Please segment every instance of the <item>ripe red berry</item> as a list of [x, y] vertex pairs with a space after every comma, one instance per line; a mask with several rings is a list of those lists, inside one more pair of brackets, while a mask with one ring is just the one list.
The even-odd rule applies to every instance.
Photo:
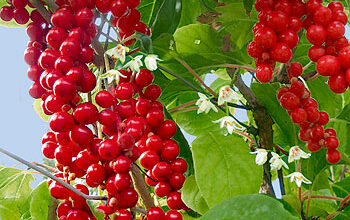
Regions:
[[302, 74], [303, 70], [303, 66], [298, 62], [292, 62], [287, 68], [288, 74], [290, 78], [294, 77], [298, 77]]
[[83, 125], [76, 125], [71, 131], [70, 133], [70, 137], [72, 141], [73, 141], [82, 147], [84, 147], [84, 148], [91, 144], [94, 138], [92, 131], [87, 127]]
[[334, 164], [339, 162], [341, 158], [340, 152], [337, 150], [333, 149], [329, 149], [326, 154], [327, 161], [330, 163]]
[[292, 49], [296, 47], [298, 43], [299, 39], [299, 38], [296, 32], [291, 30], [287, 30], [283, 32], [278, 36], [278, 41], [286, 44]]
[[51, 15], [51, 23], [55, 26], [63, 28], [67, 30], [73, 27], [74, 23], [74, 16], [72, 12], [68, 9], [63, 8], [59, 9]]
[[170, 178], [169, 180], [170, 184], [173, 189], [177, 190], [181, 189], [184, 183], [186, 178], [185, 177], [183, 174], [177, 173], [173, 173], [173, 174]]
[[136, 205], [136, 204], [138, 200], [138, 195], [136, 191], [132, 188], [128, 188], [130, 189], [123, 190], [120, 194], [120, 204], [121, 208], [130, 208]]
[[343, 49], [339, 52], [339, 57], [338, 57], [340, 65], [345, 68], [350, 68], [350, 47], [347, 47]]
[[327, 32], [325, 28], [323, 26], [319, 25], [311, 25], [307, 30], [306, 36], [309, 42], [315, 45], [321, 46], [326, 40], [327, 36]]
[[174, 173], [180, 173], [182, 174], [186, 172], [188, 168], [187, 162], [183, 159], [181, 158], [177, 158], [176, 160], [171, 163], [171, 166]]
[[317, 62], [316, 68], [319, 74], [323, 76], [331, 76], [339, 74], [340, 70], [340, 64], [338, 58], [335, 56], [330, 55], [326, 55], [326, 56], [321, 57]]
[[132, 180], [129, 174], [128, 173], [124, 174], [119, 173], [117, 174], [116, 174], [114, 182], [115, 186], [118, 191], [121, 191], [129, 189], [132, 184]]
[[308, 108], [304, 108], [307, 114], [307, 120], [312, 123], [317, 122], [319, 119], [320, 115], [318, 109], [313, 107], [306, 107]]
[[105, 139], [107, 140], [102, 141], [99, 148], [99, 154], [101, 157], [102, 158], [106, 160], [112, 160], [120, 153], [120, 149], [118, 145], [114, 140], [110, 139]]
[[171, 177], [172, 173], [171, 165], [169, 163], [162, 161], [160, 162], [158, 162], [152, 169], [152, 174], [155, 178], [155, 179], [159, 181], [163, 181], [167, 180]]
[[164, 160], [169, 162], [174, 161], [179, 154], [180, 150], [178, 143], [175, 141], [170, 139], [163, 141], [163, 146], [161, 150], [161, 158]]
[[131, 170], [132, 164], [131, 160], [128, 157], [124, 156], [120, 156], [116, 158], [113, 163], [113, 168], [114, 172], [124, 174], [126, 174]]
[[307, 143], [307, 149], [311, 152], [315, 152], [321, 149], [321, 145], [317, 142], [319, 141], [311, 140], [309, 140]]
[[289, 18], [284, 12], [275, 10], [277, 11], [272, 11], [267, 18], [267, 22], [268, 26], [270, 26], [274, 31], [278, 32], [282, 32], [287, 28], [289, 20]]
[[101, 165], [96, 163], [91, 165], [90, 165], [87, 171], [86, 181], [88, 181], [89, 178], [91, 182], [92, 180], [92, 183], [100, 185], [106, 178], [106, 174], [107, 175], [105, 168]]
[[162, 181], [157, 183], [154, 189], [156, 195], [160, 197], [163, 197], [167, 195], [171, 192], [171, 187], [168, 182], [167, 182]]
[[76, 122], [80, 124], [91, 124], [97, 121], [98, 117], [98, 109], [92, 103], [88, 102], [84, 103], [82, 103], [75, 107], [73, 111], [73, 115]]
[[102, 107], [104, 108], [108, 108], [112, 106], [114, 102], [114, 98], [113, 98], [112, 94], [111, 94], [107, 91], [103, 90], [105, 91], [102, 91], [98, 92], [95, 98], [97, 104]]
[[166, 212], [165, 216], [165, 220], [182, 220], [183, 218], [182, 216], [178, 211], [174, 210], [170, 210]]
[[332, 21], [332, 12], [329, 8], [325, 7], [319, 7], [314, 11], [313, 18], [314, 22], [321, 25], [326, 26]]
[[127, 100], [131, 98], [134, 94], [134, 89], [132, 84], [130, 83], [120, 83], [115, 90], [115, 95], [118, 99], [123, 100]]
[[71, 130], [71, 129], [74, 125], [74, 121], [73, 116], [66, 112], [58, 112], [54, 114], [53, 115], [50, 120], [50, 127], [53, 131], [58, 132], [66, 132]]
[[282, 107], [288, 110], [292, 110], [298, 108], [300, 105], [300, 99], [294, 94], [290, 92], [286, 92], [281, 96], [280, 101]]
[[327, 27], [327, 36], [333, 39], [337, 39], [341, 37], [345, 34], [345, 29], [344, 24], [338, 21], [334, 21], [330, 23], [329, 23]]
[[139, 73], [136, 74], [135, 78], [135, 82], [138, 86], [143, 87], [150, 85], [153, 81], [154, 80], [154, 76], [152, 72], [146, 69], [141, 69]]
[[165, 214], [163, 210], [161, 208], [157, 207], [153, 207], [151, 208], [147, 211], [147, 215], [146, 215], [148, 220], [161, 220], [165, 219]]
[[291, 118], [294, 123], [298, 124], [303, 122], [307, 119], [307, 115], [306, 111], [302, 108], [296, 108], [298, 109], [294, 109], [291, 114]]
[[339, 142], [337, 137], [333, 136], [332, 136], [325, 138], [325, 140], [324, 144], [327, 149], [335, 149], [339, 146]]
[[322, 57], [325, 55], [326, 55], [326, 51], [325, 47], [321, 46], [313, 46], [309, 49], [308, 53], [308, 57], [309, 57], [311, 61], [316, 62]]
[[142, 166], [147, 169], [150, 170], [160, 161], [159, 155], [156, 152], [149, 150], [141, 154], [139, 161]]
[[157, 85], [152, 85], [148, 86], [145, 90], [144, 93], [145, 98], [151, 100], [151, 101], [155, 101], [160, 97], [162, 92], [160, 87]]
[[85, 8], [83, 8], [76, 12], [75, 17], [76, 24], [80, 27], [85, 28], [87, 28], [93, 20], [94, 16], [93, 11], [92, 13], [91, 9]]
[[264, 49], [270, 49], [274, 47], [276, 43], [277, 39], [276, 33], [270, 28], [265, 27], [263, 28], [258, 29], [254, 35], [254, 39], [258, 46], [259, 46]]
[[[149, 170], [148, 172], [147, 170], [147, 175], [145, 175], [144, 180], [145, 178], [145, 183], [146, 181], [147, 185], [152, 186], [157, 186], [155, 185], [159, 182], [157, 181], [155, 181], [155, 179], [153, 175], [152, 174], [151, 170]], [[152, 178], [149, 178], [150, 177]]]
[[25, 8], [16, 8], [13, 13], [13, 17], [17, 24], [21, 24], [22, 25], [26, 24], [29, 20], [30, 16], [28, 12]]
[[348, 83], [344, 74], [338, 74], [340, 75], [331, 76], [328, 81], [328, 85], [331, 90], [335, 93], [344, 93], [347, 89], [349, 84]]
[[42, 152], [46, 158], [50, 159], [54, 159], [55, 157], [55, 151], [57, 147], [58, 147], [56, 143], [51, 141], [46, 141], [48, 142], [43, 143], [42, 150]]
[[177, 210], [181, 209], [185, 206], [183, 202], [182, 201], [181, 197], [181, 193], [177, 192], [170, 192], [172, 193], [168, 194], [167, 199], [167, 204], [170, 209], [174, 209]]
[[66, 166], [67, 165], [72, 162], [72, 152], [70, 148], [65, 146], [60, 146], [55, 149], [55, 157], [57, 162], [61, 164]]
[[256, 76], [259, 81], [259, 82], [264, 83], [265, 83], [269, 82], [272, 78], [272, 69], [269, 65], [263, 64], [258, 66], [257, 65], [256, 72]]
[[147, 114], [146, 117], [146, 119], [150, 126], [154, 127], [158, 127], [162, 125], [164, 120], [164, 115], [162, 111], [158, 110], [151, 109]]
[[13, 18], [14, 9], [12, 7], [8, 6], [5, 6], [1, 8], [0, 12], [0, 16], [1, 20], [5, 21], [6, 22], [11, 21]]

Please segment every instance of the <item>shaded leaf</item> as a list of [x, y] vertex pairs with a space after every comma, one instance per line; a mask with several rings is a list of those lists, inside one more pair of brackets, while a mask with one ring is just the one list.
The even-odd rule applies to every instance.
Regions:
[[227, 200], [219, 204], [207, 212], [200, 220], [227, 220], [231, 219], [240, 220], [254, 219], [257, 220], [274, 219], [293, 220], [297, 220], [298, 218], [289, 213], [278, 200], [265, 195], [246, 195], [234, 197]]
[[184, 202], [188, 207], [197, 212], [203, 215], [203, 214], [209, 210], [209, 208], [206, 202], [200, 192], [196, 182], [194, 174], [186, 179], [185, 183], [182, 189], [182, 197]]
[[235, 135], [224, 136], [216, 132], [209, 132], [207, 133], [202, 133], [192, 144], [192, 149], [195, 167], [196, 181], [201, 192], [209, 207], [212, 207], [228, 198], [243, 194], [257, 193], [259, 191], [261, 180], [262, 167], [256, 165], [254, 159], [255, 157], [249, 153], [249, 147], [243, 140], [243, 139]]
[[33, 107], [38, 116], [43, 120], [43, 121], [48, 122], [48, 121], [50, 117], [51, 116], [46, 115], [43, 111], [41, 107], [41, 104], [42, 100], [40, 99], [35, 99], [34, 104], [33, 102]]
[[50, 205], [52, 199], [48, 188], [48, 184], [47, 181], [43, 181], [33, 190], [30, 196], [31, 199], [30, 203], [30, 207], [31, 219], [36, 220], [47, 219], [48, 217]]

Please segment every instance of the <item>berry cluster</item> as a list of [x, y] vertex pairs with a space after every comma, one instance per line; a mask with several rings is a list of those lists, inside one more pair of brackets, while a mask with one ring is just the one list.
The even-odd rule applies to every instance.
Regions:
[[282, 107], [286, 109], [291, 118], [294, 123], [300, 126], [299, 135], [299, 140], [307, 142], [307, 149], [312, 152], [320, 150], [324, 145], [328, 150], [326, 156], [329, 163], [336, 163], [340, 161], [340, 152], [335, 149], [339, 146], [339, 142], [336, 136], [336, 131], [330, 128], [326, 129], [322, 127], [329, 122], [329, 117], [326, 112], [318, 110], [318, 104], [316, 100], [310, 97], [310, 91], [306, 88], [302, 82], [296, 78], [302, 74], [302, 65], [299, 63], [291, 63], [290, 67], [288, 67], [288, 72], [290, 79], [290, 86], [285, 86], [280, 88], [277, 93], [277, 97]]
[[[89, 194], [88, 186], [92, 188], [101, 187], [108, 196], [107, 204], [100, 204], [97, 208], [107, 216], [116, 213], [117, 219], [133, 219], [132, 214], [127, 209], [134, 207], [138, 201], [139, 196], [134, 188], [130, 173], [134, 162], [140, 157], [140, 164], [148, 171], [144, 181], [151, 186], [155, 186], [155, 194], [160, 197], [167, 197], [167, 204], [171, 210], [157, 219], [174, 220], [182, 219], [181, 214], [175, 210], [188, 209], [182, 201], [180, 192], [185, 180], [184, 174], [187, 169], [186, 161], [178, 157], [180, 150], [178, 143], [172, 139], [178, 128], [173, 121], [164, 119], [163, 106], [158, 100], [162, 91], [158, 85], [152, 84], [155, 75], [145, 68], [136, 73], [129, 70], [120, 70], [125, 77], [121, 79], [118, 85], [109, 85], [107, 90], [99, 91], [95, 97], [96, 107], [91, 101], [81, 102], [80, 94], [92, 92], [96, 85], [96, 78], [86, 65], [93, 62], [95, 54], [90, 45], [97, 33], [93, 11], [95, 7], [102, 13], [111, 12], [114, 16], [114, 22], [118, 27], [120, 35], [124, 38], [130, 36], [136, 31], [150, 35], [150, 29], [140, 21], [140, 12], [135, 8], [140, 4], [139, 0], [128, 1], [118, 0], [109, 1], [101, 0], [56, 0], [58, 8], [51, 16], [49, 25], [36, 9], [31, 14], [32, 23], [27, 26], [27, 31], [30, 41], [24, 55], [25, 62], [29, 65], [28, 76], [34, 82], [28, 93], [35, 99], [42, 99], [42, 110], [47, 115], [51, 115], [49, 124], [52, 131], [46, 133], [42, 139], [42, 152], [46, 158], [55, 159], [58, 172], [54, 175], [68, 183], [77, 178], [84, 178], [87, 185], [75, 184], [74, 187], [85, 194]], [[55, 181], [49, 180], [49, 187], [51, 195], [63, 201], [57, 208], [57, 215], [60, 220], [89, 219], [96, 219], [84, 199]], [[1, 18], [7, 21], [11, 20], [13, 7], [6, 6], [0, 11]], [[14, 7], [24, 9], [28, 1], [12, 0]], [[91, 129], [97, 128], [98, 122], [101, 126], [101, 135]], [[130, 44], [135, 41], [131, 40], [125, 43]], [[159, 209], [154, 207], [149, 212]], [[151, 216], [147, 219], [156, 219]], [[23, 24], [28, 22], [29, 18]]]
[[250, 42], [247, 49], [249, 55], [255, 59], [256, 67], [256, 76], [259, 81], [263, 83], [269, 82], [272, 78], [276, 62], [285, 63], [289, 62], [292, 56], [292, 51], [297, 45], [299, 41], [299, 38], [297, 34], [302, 28], [302, 22], [300, 18], [304, 15], [305, 7], [304, 3], [300, 0], [283, 0], [279, 1], [269, 0], [257, 0], [255, 3], [255, 8], [259, 13], [258, 17], [260, 21], [254, 25], [253, 29], [254, 37], [254, 41]]
[[345, 26], [347, 23], [347, 17], [344, 11], [344, 8], [341, 2], [332, 2], [326, 7], [321, 5], [322, 1], [316, 0], [311, 0], [306, 3], [307, 17], [304, 22], [304, 26], [307, 31], [306, 37], [310, 43], [314, 45], [309, 49], [308, 56], [313, 62], [317, 62], [316, 68], [319, 75], [325, 76], [329, 77], [328, 81], [328, 85], [331, 90], [336, 93], [344, 93], [347, 89], [350, 83], [350, 52], [349, 43], [345, 36]]
[[33, 7], [28, 0], [7, 0], [10, 6], [3, 6], [0, 11], [0, 17], [2, 20], [7, 22], [12, 20], [13, 18], [17, 24], [21, 24], [21, 25], [25, 24], [29, 21], [30, 17], [34, 22], [36, 16], [39, 15], [37, 11], [33, 13], [33, 11], [30, 16], [29, 13], [26, 8], [26, 6], [33, 8]]
[[[121, 38], [125, 39], [133, 35], [136, 31], [150, 36], [150, 31], [146, 24], [140, 21], [141, 17], [140, 12], [135, 8], [140, 4], [140, 0], [97, 0], [96, 5], [97, 9], [102, 13], [106, 13], [111, 12], [113, 16], [112, 24], [117, 27], [118, 27], [118, 31]], [[124, 44], [128, 46], [134, 43], [136, 39], [132, 39], [125, 42]]]

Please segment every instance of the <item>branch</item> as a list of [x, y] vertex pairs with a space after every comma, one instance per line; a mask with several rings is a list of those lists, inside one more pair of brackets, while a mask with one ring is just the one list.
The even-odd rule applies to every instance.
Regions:
[[182, 64], [185, 68], [189, 70], [189, 72], [191, 72], [194, 77], [207, 89], [215, 98], [217, 95], [213, 90], [206, 85], [205, 84], [203, 81], [195, 71], [183, 60], [177, 57], [176, 56], [176, 60]]
[[31, 163], [20, 157], [5, 150], [1, 148], [0, 147], [0, 152], [8, 156], [33, 169], [50, 178], [61, 184], [63, 186], [77, 194], [85, 199], [90, 200], [107, 200], [107, 197], [99, 196], [91, 196], [87, 195], [76, 189], [74, 187], [60, 179], [61, 178], [56, 177], [50, 173], [43, 169]]
[[45, 164], [35, 163], [37, 162], [32, 162], [33, 165], [34, 163], [34, 165], [42, 167], [52, 172], [56, 172], [58, 171], [54, 168]]
[[[240, 74], [235, 74], [235, 69], [229, 68], [226, 70], [233, 80], [234, 85], [236, 86], [252, 108], [253, 116], [258, 128], [257, 133], [259, 136], [259, 144], [262, 149], [272, 150], [273, 142], [273, 131], [272, 126], [274, 122], [269, 114], [263, 105], [257, 100], [252, 91], [243, 81]], [[263, 179], [262, 189], [263, 193], [275, 196], [273, 189], [271, 180], [270, 165], [268, 162], [263, 165], [264, 170]], [[271, 154], [269, 152], [268, 161], [271, 157]]]
[[141, 197], [146, 208], [146, 209], [150, 209], [150, 208], [155, 206], [152, 198], [146, 185], [145, 184], [143, 176], [141, 174], [135, 165], [134, 164], [131, 170], [132, 177], [134, 184], [136, 190]]

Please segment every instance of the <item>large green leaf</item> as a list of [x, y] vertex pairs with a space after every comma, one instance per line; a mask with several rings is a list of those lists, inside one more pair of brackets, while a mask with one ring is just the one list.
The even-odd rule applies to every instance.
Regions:
[[182, 197], [184, 202], [188, 207], [197, 212], [203, 215], [203, 214], [209, 210], [209, 208], [206, 202], [200, 192], [196, 182], [194, 174], [186, 179], [185, 183], [182, 189]]
[[14, 198], [10, 198], [6, 199], [0, 199], [0, 219], [3, 220], [19, 220], [25, 213], [25, 208], [23, 211], [23, 208], [18, 203], [16, 199]]
[[334, 220], [346, 220], [350, 219], [350, 206], [349, 206], [347, 207], [343, 210], [344, 211], [339, 212], [337, 216], [331, 219]]
[[241, 137], [234, 135], [223, 136], [222, 134], [215, 132], [203, 132], [192, 144], [192, 149], [195, 167], [196, 181], [201, 192], [209, 207], [212, 207], [228, 198], [239, 195], [245, 194], [258, 193], [261, 183], [262, 167], [255, 165], [254, 156], [249, 153], [249, 147], [243, 140]]
[[0, 170], [0, 198], [6, 199], [7, 198], [15, 198], [20, 200], [23, 198], [27, 198], [33, 189], [30, 186], [30, 182], [35, 179], [32, 176], [29, 172], [18, 169], [7, 167], [1, 167]]
[[200, 220], [228, 220], [232, 219], [239, 220], [245, 220], [249, 219], [260, 220], [274, 219], [293, 220], [297, 220], [298, 218], [289, 213], [278, 200], [265, 195], [260, 195], [246, 195], [234, 197], [227, 200], [219, 204], [207, 212]]
[[241, 0], [235, 0], [223, 6], [217, 7], [216, 10], [221, 14], [216, 21], [222, 23], [222, 27], [221, 31], [231, 34], [230, 38], [232, 43], [239, 49], [243, 48], [248, 42], [252, 40], [253, 36], [252, 29], [253, 25], [257, 22], [256, 13], [249, 18], [247, 14], [244, 6], [248, 6], [248, 4], [244, 5]]
[[325, 111], [329, 114], [330, 118], [333, 118], [337, 116], [342, 110], [343, 106], [342, 102], [343, 102], [341, 95], [337, 94], [336, 94], [329, 89], [326, 83], [327, 78], [323, 77], [318, 77], [317, 79], [310, 81], [307, 83], [311, 93], [311, 96], [317, 100], [319, 104], [319, 109]]
[[47, 181], [43, 181], [33, 190], [30, 196], [30, 208], [31, 218], [34, 220], [38, 220], [47, 219], [48, 217], [50, 205], [52, 199], [48, 188], [48, 184]]
[[326, 155], [326, 151], [325, 149], [321, 149], [321, 150], [317, 152], [313, 152], [311, 157], [305, 160], [301, 160], [301, 166], [302, 172], [305, 176], [307, 178], [312, 182], [312, 185], [310, 185], [304, 184], [305, 187], [310, 189], [312, 190], [329, 189], [330, 187], [328, 180], [328, 178], [325, 172], [325, 170], [328, 166], [328, 162], [327, 164], [325, 153]]
[[262, 103], [269, 113], [275, 122], [279, 127], [281, 131], [279, 134], [281, 139], [285, 143], [277, 143], [280, 144], [295, 145], [298, 143], [297, 134], [297, 128], [292, 122], [289, 115], [287, 114], [286, 110], [281, 107], [276, 97], [277, 91], [280, 86], [278, 83], [268, 84], [252, 83], [251, 88], [255, 95], [258, 100]]
[[[338, 207], [337, 202], [333, 200], [327, 199], [318, 199], [314, 198], [310, 200], [309, 211], [308, 216], [322, 216], [324, 217], [328, 215], [325, 213], [332, 213], [336, 211]], [[313, 195], [328, 196], [332, 196], [331, 192], [328, 190], [321, 190], [323, 191], [319, 191], [313, 192]], [[303, 205], [304, 205], [304, 210], [306, 210], [307, 205], [307, 201], [305, 201]]]
[[186, 1], [182, 1], [182, 9], [181, 18], [178, 27], [181, 27], [190, 24], [197, 23], [197, 18], [204, 10], [200, 0], [184, 0]]
[[350, 177], [346, 177], [348, 178], [344, 178], [342, 181], [332, 184], [332, 188], [335, 194], [339, 197], [344, 198], [348, 195], [350, 194]]

